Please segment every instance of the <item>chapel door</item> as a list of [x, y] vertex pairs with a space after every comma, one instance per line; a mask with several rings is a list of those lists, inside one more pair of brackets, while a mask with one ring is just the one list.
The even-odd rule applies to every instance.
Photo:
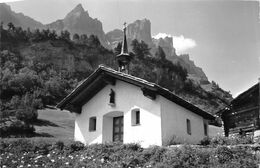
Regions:
[[113, 142], [123, 142], [123, 116], [119, 116], [121, 117], [114, 117], [113, 120]]

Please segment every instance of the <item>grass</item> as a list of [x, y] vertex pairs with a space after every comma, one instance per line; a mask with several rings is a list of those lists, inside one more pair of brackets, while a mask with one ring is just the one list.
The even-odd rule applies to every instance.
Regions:
[[[38, 120], [35, 124], [36, 133], [41, 134], [49, 135], [49, 137], [17, 138], [6, 138], [1, 140], [0, 147], [0, 167], [6, 168], [11, 167], [73, 167], [77, 168], [88, 167], [105, 167], [109, 168], [116, 167], [138, 167], [142, 168], [153, 167], [175, 167], [192, 168], [201, 167], [224, 168], [246, 167], [257, 168], [260, 161], [260, 152], [250, 145], [238, 146], [231, 146], [221, 145], [198, 147], [190, 145], [185, 145], [177, 147], [150, 147], [146, 149], [142, 148], [137, 144], [97, 144], [84, 146], [83, 144], [73, 141], [74, 127], [74, 123], [75, 115], [69, 112], [56, 110], [47, 109], [38, 111]], [[217, 139], [213, 142], [222, 142], [222, 139]]]
[[74, 134], [74, 121], [75, 117], [74, 114], [66, 111], [54, 110], [49, 109], [46, 109], [42, 110], [38, 110], [38, 122], [34, 123], [34, 128], [35, 126], [36, 133], [49, 137], [57, 139], [62, 139], [73, 140]]
[[53, 141], [46, 141], [43, 139], [5, 139], [0, 145], [0, 167], [4, 168], [21, 167], [37, 167], [56, 168], [61, 167], [67, 168], [71, 167], [78, 168], [97, 168], [101, 167], [108, 168], [164, 168], [214, 168], [257, 168], [260, 160], [260, 153], [255, 150], [252, 146], [235, 146], [229, 147], [222, 145], [215, 147], [211, 146], [203, 147], [199, 147], [188, 145], [184, 145], [177, 147], [167, 147], [152, 146], [148, 148], [143, 148], [137, 144], [122, 144], [118, 143], [96, 144], [84, 146], [84, 144], [77, 142], [71, 142], [66, 144], [61, 141], [51, 142]]

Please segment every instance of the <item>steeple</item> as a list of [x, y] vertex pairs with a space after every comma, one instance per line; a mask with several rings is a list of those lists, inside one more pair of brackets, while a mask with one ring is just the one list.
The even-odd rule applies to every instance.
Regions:
[[119, 54], [128, 54], [127, 40], [126, 37], [126, 21], [124, 24], [124, 28], [123, 29], [124, 35], [122, 44], [121, 53]]
[[129, 72], [129, 64], [131, 60], [131, 57], [128, 52], [127, 42], [126, 33], [126, 23], [124, 23], [124, 26], [123, 33], [124, 31], [123, 38], [121, 52], [120, 54], [116, 56], [116, 58], [118, 65], [118, 71], [123, 72], [128, 74]]

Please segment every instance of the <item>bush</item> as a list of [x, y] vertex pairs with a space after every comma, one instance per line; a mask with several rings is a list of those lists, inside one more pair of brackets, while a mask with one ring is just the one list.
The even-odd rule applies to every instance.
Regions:
[[175, 135], [173, 135], [168, 142], [167, 141], [165, 145], [168, 146], [172, 145], [183, 144], [181, 142], [183, 141], [178, 137]]
[[70, 148], [71, 153], [82, 150], [83, 148], [84, 150], [84, 144], [78, 141], [74, 142], [73, 142], [69, 144], [69, 148], [70, 146], [69, 150]]
[[34, 152], [39, 153], [37, 154], [48, 155], [46, 154], [50, 153], [51, 150], [53, 150], [52, 144], [48, 142], [45, 142], [44, 140], [41, 140], [34, 142], [35, 141], [31, 142], [33, 144], [33, 148]]
[[17, 109], [16, 111], [16, 115], [15, 115], [18, 120], [21, 120], [26, 122], [35, 121], [37, 119], [38, 115], [38, 114], [37, 110], [29, 106], [30, 107], [25, 107], [22, 109]]
[[211, 142], [211, 138], [207, 137], [206, 137], [202, 139], [200, 143], [200, 144], [205, 146], [210, 144]]
[[149, 165], [156, 166], [156, 165], [159, 166], [156, 164], [162, 162], [164, 154], [167, 150], [168, 149], [161, 147], [157, 146], [153, 146], [149, 148], [143, 150], [142, 155], [143, 158], [146, 162], [146, 164], [144, 165], [149, 166]]
[[11, 142], [9, 147], [12, 149], [15, 149], [15, 152], [19, 153], [24, 152], [26, 152], [33, 151], [34, 147], [34, 145], [29, 141], [25, 139], [18, 139], [17, 141], [13, 141], [12, 144]]
[[58, 142], [54, 143], [53, 148], [56, 148], [58, 150], [63, 150], [64, 146], [64, 142], [60, 141], [56, 141]]
[[1, 166], [12, 167], [31, 167], [27, 165], [38, 167], [104, 167], [108, 168], [121, 167], [151, 167], [164, 168], [170, 167], [195, 168], [199, 167], [226, 168], [244, 167], [257, 168], [260, 161], [260, 157], [256, 150], [249, 146], [237, 146], [233, 147], [219, 146], [217, 148], [209, 147], [202, 147], [187, 145], [176, 147], [162, 147], [154, 146], [144, 149], [137, 144], [125, 144], [115, 143], [97, 144], [86, 146], [79, 142], [65, 143], [61, 141], [50, 141], [46, 139], [37, 139], [4, 139], [0, 145], [1, 159]]
[[[215, 146], [218, 145], [230, 145], [247, 144], [252, 144], [254, 143], [253, 136], [250, 135], [244, 136], [243, 137], [239, 135], [234, 135], [229, 137], [219, 136], [214, 137], [211, 139], [209, 139], [211, 145]], [[205, 141], [204, 139], [203, 141]]]
[[179, 148], [171, 148], [165, 152], [164, 156], [163, 157], [163, 161], [164, 165], [168, 166], [168, 167], [172, 166], [170, 167], [198, 167], [200, 166], [196, 163], [198, 160], [197, 158], [195, 149], [191, 148], [193, 147], [187, 146], [186, 145]]
[[124, 149], [134, 151], [138, 151], [142, 149], [140, 145], [141, 144], [133, 143], [129, 143], [127, 144], [123, 144], [120, 146]]
[[0, 137], [11, 137], [9, 136], [23, 137], [31, 135], [33, 135], [34, 131], [35, 131], [34, 127], [24, 122], [25, 121], [18, 120], [14, 117], [11, 117], [7, 118], [2, 118], [0, 122]]
[[222, 164], [231, 160], [232, 158], [233, 160], [233, 155], [231, 150], [228, 148], [224, 146], [221, 146], [217, 147], [217, 148], [215, 152], [215, 154], [218, 160], [218, 162]]

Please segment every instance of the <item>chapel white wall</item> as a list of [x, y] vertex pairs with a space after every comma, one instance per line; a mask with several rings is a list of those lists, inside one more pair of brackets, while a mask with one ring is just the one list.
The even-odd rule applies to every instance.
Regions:
[[[159, 99], [152, 100], [144, 96], [141, 90], [141, 88], [125, 82], [117, 80], [115, 86], [108, 85], [100, 91], [85, 104], [82, 107], [82, 113], [77, 115], [75, 121], [75, 134], [74, 136], [75, 140], [80, 141], [86, 144], [100, 143], [107, 142], [112, 140], [112, 132], [108, 132], [112, 129], [112, 120], [113, 114], [123, 115], [124, 115], [124, 143], [132, 143], [136, 142], [140, 144], [145, 147], [151, 145], [162, 145], [161, 132], [161, 120], [160, 107]], [[131, 117], [131, 110], [136, 108], [140, 108], [140, 126], [132, 126]], [[92, 132], [89, 132], [89, 118], [95, 116], [97, 119], [96, 131]], [[113, 89], [115, 92], [115, 106], [113, 107], [109, 105], [109, 97], [110, 89]], [[111, 116], [106, 114], [112, 114]]]
[[[209, 121], [202, 119], [204, 118], [200, 116], [177, 104], [172, 102], [165, 98], [161, 96], [161, 103], [162, 131], [162, 139], [163, 145], [169, 144], [170, 140], [175, 137], [175, 141], [183, 143], [186, 143], [197, 144], [205, 137], [204, 132], [204, 121], [207, 125]], [[187, 132], [187, 127], [186, 120], [189, 119], [191, 124], [191, 134], [190, 136]]]

